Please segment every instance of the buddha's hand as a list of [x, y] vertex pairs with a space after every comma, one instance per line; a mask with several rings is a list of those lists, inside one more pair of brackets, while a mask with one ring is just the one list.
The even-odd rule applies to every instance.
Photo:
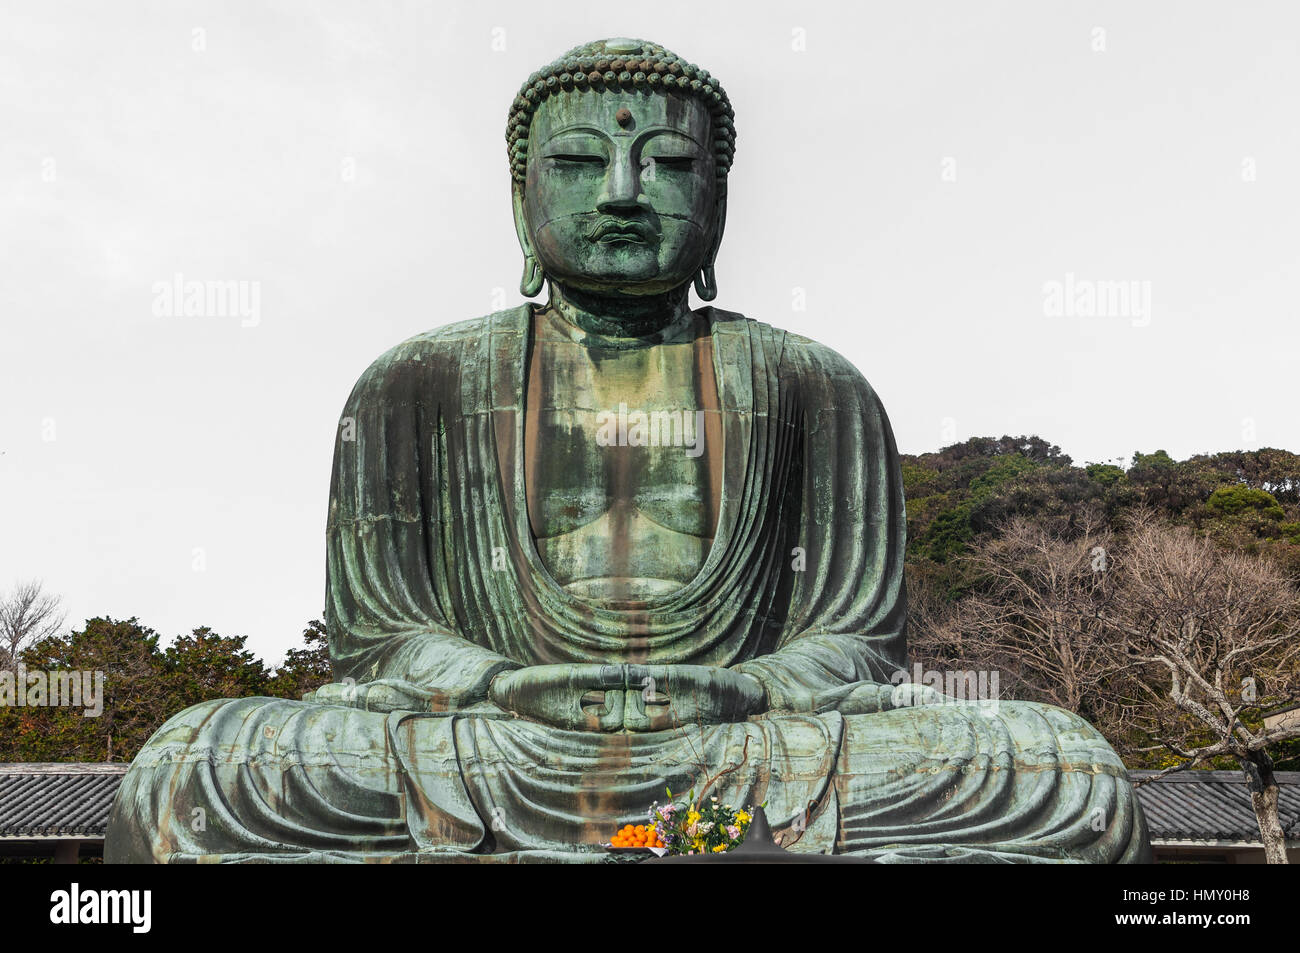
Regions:
[[326, 684], [303, 696], [304, 700], [316, 704], [344, 706], [379, 712], [444, 710], [445, 706], [440, 704], [439, 694], [407, 681], [398, 679], [383, 679], [365, 683], [351, 681]]
[[525, 717], [568, 730], [585, 731], [659, 731], [692, 724], [734, 723], [765, 710], [765, 692], [760, 682], [753, 676], [713, 666], [675, 665], [574, 664], [533, 666], [500, 674], [491, 683], [488, 696], [497, 706]]
[[488, 693], [489, 699], [499, 707], [521, 716], [563, 729], [578, 731], [618, 731], [622, 729], [623, 708], [621, 704], [609, 712], [604, 711], [606, 696], [621, 696], [626, 685], [626, 666], [585, 663], [531, 666], [501, 673], [492, 679]]
[[766, 710], [766, 692], [761, 682], [752, 675], [714, 666], [682, 664], [678, 665], [627, 665], [629, 689], [625, 697], [624, 727], [631, 731], [659, 731], [697, 724], [727, 724], [740, 722]]

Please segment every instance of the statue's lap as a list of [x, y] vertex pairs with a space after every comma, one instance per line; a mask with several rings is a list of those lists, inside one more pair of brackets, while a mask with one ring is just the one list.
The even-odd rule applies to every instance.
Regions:
[[203, 703], [175, 716], [154, 736], [132, 765], [114, 811], [136, 815], [109, 828], [145, 836], [108, 843], [109, 859], [148, 860], [152, 843], [159, 859], [278, 859], [318, 853], [322, 859], [398, 859], [446, 851], [583, 860], [622, 823], [635, 822], [669, 790], [683, 794], [714, 779], [708, 794], [737, 805], [764, 803], [775, 829], [785, 828], [795, 851], [864, 852], [886, 859], [1120, 860], [1142, 848], [1141, 822], [1122, 764], [1101, 736], [1080, 718], [1059, 708], [1020, 702], [979, 705], [929, 705], [865, 714], [774, 715], [738, 724], [643, 734], [561, 732], [523, 719], [470, 714], [430, 716], [254, 698]]

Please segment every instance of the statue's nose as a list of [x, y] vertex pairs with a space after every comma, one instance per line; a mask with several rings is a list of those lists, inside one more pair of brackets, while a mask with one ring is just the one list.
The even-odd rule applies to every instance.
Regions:
[[625, 214], [649, 211], [651, 207], [648, 199], [642, 190], [640, 169], [627, 152], [615, 155], [607, 168], [605, 186], [597, 202], [597, 211], [609, 214]]

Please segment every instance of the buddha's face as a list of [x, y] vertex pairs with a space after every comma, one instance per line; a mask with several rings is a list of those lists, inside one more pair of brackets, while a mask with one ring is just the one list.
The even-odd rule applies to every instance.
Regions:
[[688, 283], [705, 261], [716, 236], [717, 189], [708, 110], [693, 98], [675, 95], [610, 92], [586, 90], [552, 95], [538, 109], [530, 125], [523, 217], [538, 262], [548, 276], [563, 285], [589, 291], [638, 295], [660, 294]]

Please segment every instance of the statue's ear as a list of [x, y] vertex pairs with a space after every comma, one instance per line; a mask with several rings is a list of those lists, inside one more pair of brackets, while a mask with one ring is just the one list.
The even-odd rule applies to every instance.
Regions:
[[512, 199], [514, 220], [518, 238], [521, 248], [526, 258], [532, 256], [533, 251], [524, 211], [524, 185], [515, 181], [512, 185]]
[[727, 199], [725, 189], [722, 189], [716, 200], [714, 218], [714, 236], [706, 258], [706, 264], [712, 266], [715, 262], [725, 229]]
[[726, 198], [725, 191], [720, 191], [715, 205], [712, 241], [700, 268], [695, 277], [693, 283], [697, 295], [704, 301], [713, 301], [717, 295], [717, 285], [714, 265], [725, 228], [726, 208]]
[[533, 297], [539, 293], [545, 281], [545, 275], [534, 254], [524, 210], [524, 184], [514, 181], [512, 188], [512, 198], [514, 219], [519, 242], [524, 255], [524, 266], [519, 291], [526, 297]]

